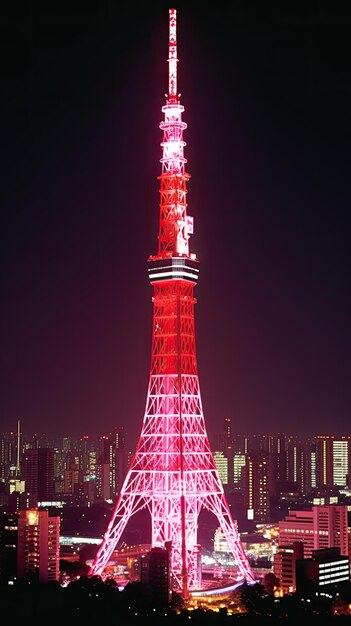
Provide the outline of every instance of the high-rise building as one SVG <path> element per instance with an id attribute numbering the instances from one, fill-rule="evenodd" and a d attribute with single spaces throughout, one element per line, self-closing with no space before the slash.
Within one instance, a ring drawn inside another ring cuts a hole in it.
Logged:
<path id="1" fill-rule="evenodd" d="M 65 464 L 64 463 L 64 456 L 63 451 L 59 446 L 54 449 L 54 479 L 55 483 L 54 486 L 55 494 L 63 493 L 63 477 Z"/>
<path id="2" fill-rule="evenodd" d="M 227 485 L 228 483 L 228 458 L 225 457 L 224 452 L 220 451 L 215 451 L 213 454 L 215 463 L 222 483 L 223 485 Z"/>
<path id="3" fill-rule="evenodd" d="M 63 491 L 64 495 L 71 496 L 78 495 L 79 486 L 82 484 L 82 473 L 80 470 L 78 465 L 73 465 L 69 468 L 64 470 Z"/>
<path id="4" fill-rule="evenodd" d="M 286 436 L 286 453 L 287 473 L 286 477 L 288 482 L 297 484 L 298 480 L 299 462 L 299 453 L 298 455 L 299 447 L 299 439 L 295 436 Z"/>
<path id="5" fill-rule="evenodd" d="M 245 493 L 247 508 L 247 519 L 259 522 L 266 522 L 270 521 L 270 508 L 269 485 L 269 454 L 262 452 L 253 452 L 247 454 L 245 473 Z"/>
<path id="6" fill-rule="evenodd" d="M 115 427 L 108 435 L 100 437 L 100 450 L 96 454 L 96 459 L 95 463 L 96 471 L 96 483 L 97 499 L 108 499 L 114 501 L 122 486 L 127 470 L 127 451 L 125 445 L 125 429 L 122 427 Z M 108 494 L 106 488 L 105 474 L 107 464 L 109 469 L 108 490 Z"/>
<path id="7" fill-rule="evenodd" d="M 316 442 L 316 450 L 317 472 L 317 487 L 333 486 L 333 437 L 327 436 L 318 436 L 315 438 Z"/>
<path id="8" fill-rule="evenodd" d="M 340 487 L 345 487 L 348 482 L 349 458 L 349 443 L 347 439 L 339 440 L 341 439 L 333 439 L 333 485 L 336 485 Z"/>
<path id="9" fill-rule="evenodd" d="M 316 477 L 314 486 L 320 489 L 333 486 L 344 487 L 350 487 L 351 473 L 351 435 L 338 436 L 328 435 L 324 436 L 318 435 L 313 438 L 315 458 L 312 458 L 312 462 L 315 466 L 315 471 Z"/>
<path id="10" fill-rule="evenodd" d="M 113 500 L 115 499 L 121 488 L 126 474 L 126 459 L 125 436 L 125 431 L 123 427 L 115 427 L 104 442 L 104 463 L 108 462 L 110 467 L 110 493 L 109 497 Z"/>
<path id="11" fill-rule="evenodd" d="M 330 594 L 332 591 L 335 595 L 340 585 L 344 585 L 350 581 L 350 562 L 347 556 L 340 554 L 340 548 L 324 548 L 326 549 L 314 550 L 310 558 L 303 559 L 296 562 L 296 592 L 301 596 L 305 595 L 307 596 L 319 594 Z"/>
<path id="12" fill-rule="evenodd" d="M 288 463 L 286 439 L 285 435 L 280 434 L 275 436 L 270 436 L 270 441 L 269 450 L 271 462 L 270 467 L 271 470 L 270 475 L 270 489 L 271 495 L 278 493 L 281 485 L 283 485 L 287 480 L 287 471 Z"/>
<path id="13" fill-rule="evenodd" d="M 162 108 L 164 118 L 159 127 L 163 131 L 160 185 L 160 216 L 157 254 L 149 257 L 149 278 L 154 291 L 153 303 L 154 307 L 151 368 L 144 419 L 136 451 L 119 495 L 108 527 L 91 569 L 91 574 L 102 573 L 131 516 L 142 507 L 146 507 L 151 515 L 152 547 L 164 548 L 171 541 L 171 570 L 173 586 L 187 598 L 190 591 L 201 587 L 200 548 L 197 538 L 199 513 L 203 507 L 209 510 L 217 519 L 237 564 L 239 578 L 253 582 L 254 576 L 240 540 L 237 526 L 233 519 L 209 444 L 201 402 L 196 355 L 194 309 L 195 302 L 194 289 L 198 281 L 199 263 L 195 254 L 190 252 L 189 240 L 193 230 L 193 219 L 187 213 L 187 183 L 189 176 L 185 169 L 184 142 L 183 135 L 186 125 L 182 118 L 183 110 L 177 88 L 177 62 L 176 9 L 169 11 L 169 86 L 166 103 Z"/>
<path id="14" fill-rule="evenodd" d="M 88 455 L 88 474 L 92 479 L 96 477 L 96 469 L 97 457 L 98 455 L 97 450 L 91 450 Z"/>
<path id="15" fill-rule="evenodd" d="M 304 552 L 306 559 L 312 555 L 312 551 L 326 548 L 339 547 L 342 555 L 348 555 L 349 551 L 348 542 L 348 526 L 347 505 L 327 505 L 325 506 L 314 506 L 308 510 L 290 510 L 288 514 L 283 520 L 279 522 L 279 545 L 289 545 L 296 541 L 302 542 L 304 546 Z"/>
<path id="16" fill-rule="evenodd" d="M 0 582 L 7 583 L 10 581 L 14 581 L 17 577 L 17 554 L 18 532 L 18 516 L 17 512 L 12 514 L 4 514 L 1 520 L 0 531 Z"/>
<path id="17" fill-rule="evenodd" d="M 96 500 L 110 500 L 110 467 L 109 463 L 104 463 L 101 459 L 96 465 Z"/>
<path id="18" fill-rule="evenodd" d="M 6 433 L 0 433 L 0 479 L 7 481 L 11 477 L 16 477 L 17 453 L 17 441 L 18 441 L 16 432 L 10 432 Z"/>
<path id="19" fill-rule="evenodd" d="M 54 448 L 33 448 L 25 451 L 22 464 L 23 470 L 23 478 L 25 482 L 25 490 L 31 494 L 31 507 L 35 506 L 40 502 L 47 502 L 55 500 L 54 477 Z"/>
<path id="20" fill-rule="evenodd" d="M 234 487 L 234 459 L 235 453 L 239 452 L 242 448 L 241 441 L 241 437 L 233 433 L 231 418 L 225 418 L 223 422 L 223 430 L 215 433 L 214 440 L 214 458 L 223 484 L 227 486 L 231 491 Z"/>
<path id="21" fill-rule="evenodd" d="M 71 450 L 71 438 L 69 437 L 65 437 L 63 438 L 62 447 L 62 452 L 65 454 L 69 453 Z"/>
<path id="22" fill-rule="evenodd" d="M 280 588 L 284 594 L 293 593 L 296 591 L 296 560 L 304 558 L 304 543 L 296 541 L 289 545 L 279 545 L 273 559 L 273 570 L 275 575 L 279 580 Z"/>
<path id="23" fill-rule="evenodd" d="M 306 456 L 306 489 L 308 494 L 313 490 L 317 488 L 318 479 L 317 472 L 317 457 L 316 444 L 314 440 L 312 440 L 308 448 Z"/>
<path id="24" fill-rule="evenodd" d="M 233 486 L 235 490 L 244 491 L 244 478 L 245 474 L 243 469 L 246 465 L 246 455 L 240 452 L 234 454 L 233 461 Z"/>
<path id="25" fill-rule="evenodd" d="M 18 578 L 32 577 L 42 583 L 59 580 L 59 550 L 60 528 L 60 516 L 49 517 L 48 511 L 30 510 L 19 512 L 18 521 Z"/>
<path id="26" fill-rule="evenodd" d="M 30 493 L 25 491 L 23 492 L 18 491 L 14 491 L 9 493 L 7 497 L 7 503 L 6 508 L 7 512 L 12 514 L 18 512 L 18 511 L 27 509 L 31 507 L 33 498 L 32 498 Z"/>
<path id="27" fill-rule="evenodd" d="M 225 443 L 224 441 L 225 448 L 232 447 L 233 441 L 232 425 L 232 421 L 231 418 L 226 418 L 224 419 L 224 423 Z"/>
<path id="28" fill-rule="evenodd" d="M 89 471 L 89 461 L 90 443 L 89 436 L 85 435 L 79 439 L 78 444 L 76 451 L 78 455 L 79 463 L 79 467 L 82 473 L 82 476 Z"/>
<path id="29" fill-rule="evenodd" d="M 140 579 L 143 586 L 150 592 L 155 603 L 164 607 L 168 605 L 171 598 L 170 569 L 169 564 L 170 557 L 168 548 L 154 547 L 146 554 L 141 556 L 140 573 Z"/>

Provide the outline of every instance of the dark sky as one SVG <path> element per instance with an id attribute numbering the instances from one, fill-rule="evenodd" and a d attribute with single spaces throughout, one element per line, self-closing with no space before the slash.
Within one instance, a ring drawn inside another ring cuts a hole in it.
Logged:
<path id="1" fill-rule="evenodd" d="M 173 3 L 178 10 L 179 87 L 185 111 L 188 170 L 192 176 L 188 186 L 189 214 L 194 216 L 195 232 L 190 245 L 201 261 L 196 322 L 199 374 L 206 422 L 211 436 L 225 417 L 232 417 L 237 432 L 346 433 L 350 434 L 350 119 L 350 19 L 337 3 L 240 2 L 200 3 Z M 152 291 L 147 278 L 146 258 L 157 251 L 158 184 L 161 132 L 158 127 L 167 84 L 168 4 L 163 2 L 122 3 L 102 2 L 13 2 L 1 16 L 1 219 L 0 416 L 2 430 L 14 428 L 17 417 L 21 417 L 25 431 L 44 430 L 49 433 L 100 434 L 124 423 L 133 442 L 141 427 L 145 403 L 151 347 Z"/>

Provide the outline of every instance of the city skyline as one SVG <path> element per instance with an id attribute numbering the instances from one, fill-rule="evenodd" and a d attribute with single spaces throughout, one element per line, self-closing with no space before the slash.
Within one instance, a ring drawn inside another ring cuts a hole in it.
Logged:
<path id="1" fill-rule="evenodd" d="M 124 430 L 127 446 L 132 449 L 135 442 L 131 439 L 130 434 L 124 425 L 116 424 L 109 429 L 101 429 L 89 434 L 84 431 L 76 434 L 70 433 L 69 430 L 60 432 L 50 433 L 38 430 L 29 430 L 24 426 L 20 419 L 20 436 L 28 443 L 38 442 L 38 447 L 55 447 L 59 441 L 60 445 L 64 439 L 69 439 L 76 442 L 85 440 L 93 442 L 105 438 L 116 430 L 122 429 Z M 300 435 L 288 430 L 282 431 L 258 431 L 254 433 L 247 430 L 236 431 L 232 428 L 232 436 L 240 439 L 245 437 L 254 438 L 261 438 L 280 437 L 291 438 L 299 442 L 307 441 L 318 438 L 340 439 L 351 438 L 351 434 L 348 430 L 338 433 L 333 433 L 331 428 L 328 432 L 315 432 L 308 435 Z M 212 432 L 209 436 L 212 443 L 212 449 L 217 449 L 215 443 L 220 435 L 224 435 L 225 432 L 223 423 L 218 425 L 218 429 Z M 0 435 L 17 437 L 17 428 L 1 429 Z M 229 419 L 231 418 L 224 418 L 223 422 Z"/>
<path id="2" fill-rule="evenodd" d="M 177 4 L 182 58 L 179 83 L 186 109 L 189 186 L 188 205 L 196 223 L 192 247 L 201 261 L 196 320 L 200 382 L 206 423 L 211 436 L 228 416 L 240 432 L 290 432 L 298 434 L 347 434 L 350 400 L 348 386 L 349 314 L 348 249 L 346 206 L 347 92 L 341 18 L 336 12 L 310 14 L 267 5 L 254 12 L 225 3 L 213 22 L 213 11 Z M 167 10 L 152 5 L 133 15 L 131 9 L 95 9 L 87 3 L 83 9 L 51 9 L 16 18 L 26 34 L 22 42 L 15 38 L 16 54 L 9 63 L 5 109 L 5 144 L 9 158 L 5 166 L 6 216 L 2 239 L 1 285 L 3 298 L 1 325 L 2 356 L 1 415 L 2 430 L 14 429 L 18 417 L 37 431 L 96 434 L 124 424 L 136 440 L 144 410 L 149 362 L 152 307 L 145 260 L 157 249 L 158 185 L 161 134 L 158 128 L 166 82 L 165 62 Z M 334 46 L 332 51 L 323 41 L 327 31 Z"/>

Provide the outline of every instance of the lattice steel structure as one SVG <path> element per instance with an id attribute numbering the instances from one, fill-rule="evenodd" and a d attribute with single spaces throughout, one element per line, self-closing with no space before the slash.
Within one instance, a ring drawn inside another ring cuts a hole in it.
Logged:
<path id="1" fill-rule="evenodd" d="M 187 215 L 187 181 L 189 177 L 185 170 L 183 130 L 187 127 L 182 120 L 183 107 L 177 89 L 177 68 L 176 11 L 172 8 L 169 12 L 169 92 L 163 107 L 164 119 L 159 125 L 163 133 L 160 184 L 160 210 L 158 254 L 148 259 L 149 278 L 154 290 L 154 304 L 151 368 L 145 413 L 141 433 L 133 460 L 120 493 L 111 519 L 91 569 L 91 574 L 102 574 L 131 516 L 145 506 L 150 511 L 152 526 L 152 546 L 168 546 L 171 551 L 171 571 L 174 588 L 187 598 L 189 591 L 201 588 L 201 549 L 197 542 L 198 515 L 203 506 L 216 516 L 237 564 L 239 579 L 253 581 L 254 577 L 241 544 L 236 524 L 232 518 L 210 448 L 202 408 L 197 368 L 194 321 L 194 292 L 199 270 L 196 255 L 189 252 L 189 237 L 193 230 L 193 219 Z"/>

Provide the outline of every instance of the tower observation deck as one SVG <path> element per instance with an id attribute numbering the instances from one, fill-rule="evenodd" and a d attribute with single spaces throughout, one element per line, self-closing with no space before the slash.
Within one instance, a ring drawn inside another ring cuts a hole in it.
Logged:
<path id="1" fill-rule="evenodd" d="M 145 412 L 140 435 L 132 462 L 117 501 L 110 521 L 89 574 L 102 574 L 131 517 L 142 508 L 147 508 L 151 517 L 151 545 L 169 549 L 172 587 L 186 598 L 193 591 L 201 589 L 201 548 L 197 539 L 199 513 L 203 507 L 213 513 L 217 519 L 237 564 L 238 578 L 252 582 L 254 577 L 241 543 L 236 523 L 232 518 L 209 444 L 201 401 L 196 354 L 194 316 L 194 288 L 198 280 L 199 264 L 195 254 L 190 253 L 189 240 L 193 230 L 193 220 L 187 213 L 187 182 L 191 176 L 185 170 L 186 163 L 183 134 L 187 126 L 182 118 L 183 110 L 177 90 L 177 46 L 176 9 L 169 9 L 169 83 L 160 128 L 163 133 L 160 183 L 160 211 L 157 255 L 148 258 L 149 281 L 153 287 L 153 315 L 151 365 Z"/>

